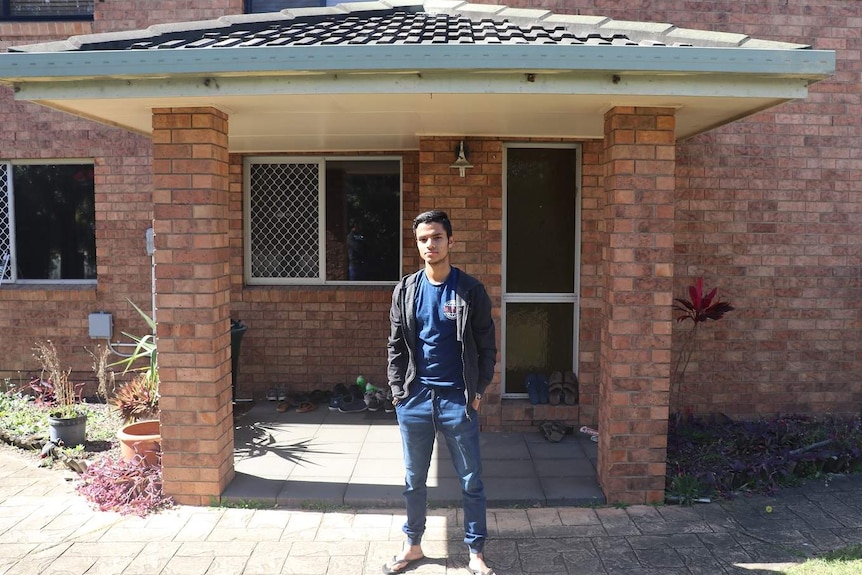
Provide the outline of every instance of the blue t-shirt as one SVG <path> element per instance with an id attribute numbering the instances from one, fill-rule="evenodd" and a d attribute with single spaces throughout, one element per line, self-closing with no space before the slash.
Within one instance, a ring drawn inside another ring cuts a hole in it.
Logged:
<path id="1" fill-rule="evenodd" d="M 439 285 L 433 284 L 424 273 L 420 274 L 420 281 L 415 298 L 415 314 L 417 325 L 418 351 L 417 366 L 419 379 L 422 384 L 437 387 L 445 387 L 463 389 L 464 385 L 460 343 L 457 339 L 457 325 L 456 288 L 458 280 L 458 269 L 453 267 L 445 282 Z"/>

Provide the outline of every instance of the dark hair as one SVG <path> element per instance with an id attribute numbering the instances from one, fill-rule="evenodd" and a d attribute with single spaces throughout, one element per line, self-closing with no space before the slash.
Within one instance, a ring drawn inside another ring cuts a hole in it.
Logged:
<path id="1" fill-rule="evenodd" d="M 413 221 L 413 227 L 414 237 L 417 227 L 421 224 L 438 223 L 442 224 L 447 235 L 447 238 L 452 236 L 452 225 L 446 212 L 439 210 L 431 210 L 422 213 L 415 217 Z"/>

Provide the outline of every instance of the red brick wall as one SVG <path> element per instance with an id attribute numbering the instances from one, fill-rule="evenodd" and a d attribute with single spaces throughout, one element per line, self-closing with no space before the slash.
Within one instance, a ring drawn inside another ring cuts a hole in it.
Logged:
<path id="1" fill-rule="evenodd" d="M 731 415 L 755 415 L 783 411 L 857 411 L 862 395 L 862 357 L 858 335 L 862 229 L 857 197 L 862 179 L 859 150 L 862 132 L 860 29 L 862 3 L 853 1 L 687 0 L 509 0 L 509 6 L 541 6 L 561 12 L 604 15 L 621 19 L 671 22 L 678 26 L 747 33 L 757 37 L 800 42 L 837 51 L 838 71 L 834 78 L 811 87 L 811 97 L 679 144 L 677 151 L 675 296 L 700 274 L 738 309 L 720 322 L 703 327 L 701 349 L 690 366 L 681 408 L 699 411 L 722 411 Z M 34 339 L 52 337 L 71 368 L 88 377 L 90 359 L 80 346 L 92 344 L 86 336 L 86 314 L 102 308 L 115 314 L 115 330 L 141 332 L 144 327 L 124 299 L 130 297 L 143 307 L 149 303 L 149 269 L 142 238 L 150 217 L 149 140 L 24 103 L 14 103 L 9 89 L 0 88 L 0 158 L 96 157 L 99 287 L 95 289 L 38 289 L 4 285 L 0 291 L 0 379 L 36 369 L 31 350 Z M 386 319 L 375 314 L 388 306 L 388 289 L 355 288 L 375 312 L 354 312 L 338 299 L 359 297 L 350 289 L 242 289 L 240 172 L 232 165 L 231 224 L 232 315 L 254 324 L 244 337 L 241 384 L 252 380 L 261 390 L 284 379 L 312 387 L 346 379 L 360 370 L 379 380 L 383 377 Z M 584 147 L 580 380 L 597 391 L 601 285 L 596 237 L 604 228 L 600 144 Z M 189 18 L 204 19 L 241 11 L 240 0 L 209 2 L 112 2 L 97 2 L 95 23 L 35 24 L 0 23 L 0 48 L 71 35 L 182 19 L 180 10 L 193 10 Z M 314 331 L 322 318 L 339 318 L 315 346 L 292 350 L 295 355 L 278 357 L 279 336 L 269 312 L 295 313 L 290 328 Z M 315 353 L 331 354 L 332 345 L 342 350 L 362 346 L 354 361 L 317 374 Z M 405 222 L 419 209 L 418 191 L 405 192 Z M 593 421 L 597 411 L 589 393 L 582 395 L 582 420 Z M 418 171 L 406 172 L 412 186 L 418 186 Z M 319 308 L 298 311 L 302 301 L 315 303 Z M 675 348 L 683 333 L 675 325 Z M 409 260 L 411 243 L 405 241 L 405 259 Z"/>
<path id="2" fill-rule="evenodd" d="M 681 0 L 509 0 L 508 6 L 541 7 L 561 12 L 602 15 L 617 19 L 669 22 L 681 27 L 746 33 L 754 37 L 802 43 L 837 52 L 837 73 L 830 79 L 812 86 L 808 100 L 788 104 L 681 143 L 677 150 L 676 236 L 674 266 L 676 298 L 700 275 L 737 309 L 724 319 L 700 329 L 699 348 L 688 369 L 680 409 L 698 412 L 723 412 L 733 416 L 768 416 L 777 412 L 858 413 L 862 397 L 862 346 L 860 339 L 859 297 L 862 292 L 862 214 L 858 197 L 862 187 L 862 102 L 859 80 L 862 69 L 862 3 L 844 0 L 785 0 L 719 0 L 708 2 Z M 678 350 L 685 326 L 674 325 L 674 347 Z M 583 281 L 589 280 L 589 270 L 585 268 Z"/>
<path id="3" fill-rule="evenodd" d="M 6 284 L 0 288 L 0 340 L 4 349 L 0 363 L 0 378 L 11 378 L 19 384 L 38 374 L 39 365 L 31 355 L 35 340 L 50 339 L 54 342 L 63 365 L 73 370 L 73 376 L 79 380 L 94 380 L 90 357 L 82 347 L 95 350 L 97 342 L 87 338 L 89 313 L 104 309 L 114 314 L 114 330 L 119 338 L 120 330 L 144 334 L 146 327 L 128 303 L 127 297 L 146 310 L 150 305 L 150 265 L 145 249 L 145 229 L 150 226 L 151 205 L 149 140 L 111 128 L 94 124 L 31 104 L 13 102 L 9 89 L 0 88 L 0 123 L 3 127 L 3 137 L 0 141 L 0 160 L 70 158 L 95 161 L 97 262 L 98 286 L 43 286 Z"/>
<path id="4" fill-rule="evenodd" d="M 670 382 L 671 314 L 673 275 L 674 185 L 675 153 L 673 110 L 657 108 L 615 107 L 605 114 L 605 154 L 604 175 L 606 192 L 605 219 L 607 241 L 602 252 L 603 291 L 599 409 L 599 480 L 608 501 L 644 504 L 663 500 Z"/>
<path id="5" fill-rule="evenodd" d="M 224 15 L 243 14 L 243 0 L 147 0 L 143 2 L 136 0 L 110 0 L 106 2 L 95 2 L 94 29 L 99 32 L 145 28 L 156 24 L 214 19 Z"/>
<path id="6" fill-rule="evenodd" d="M 145 310 L 151 309 L 151 275 L 150 260 L 145 251 L 145 230 L 152 225 L 151 143 L 148 138 L 50 110 L 31 103 L 14 101 L 10 88 L 0 86 L 0 161 L 26 159 L 76 158 L 95 161 L 97 264 L 98 287 L 1 286 L 0 291 L 0 383 L 7 377 L 18 386 L 38 374 L 39 365 L 31 354 L 36 340 L 50 339 L 54 342 L 63 365 L 73 370 L 73 379 L 94 383 L 92 359 L 83 347 L 95 350 L 98 342 L 88 338 L 88 314 L 101 309 L 113 313 L 115 339 L 121 338 L 120 331 L 143 334 L 148 328 L 128 303 L 127 297 Z M 0 22 L 0 52 L 12 46 L 64 39 L 74 35 L 147 26 L 159 22 L 214 18 L 227 13 L 242 13 L 242 0 L 222 0 L 202 2 L 138 2 L 112 1 L 95 3 L 95 22 Z M 94 386 L 88 386 L 87 393 L 94 392 Z"/>
<path id="7" fill-rule="evenodd" d="M 229 188 L 228 119 L 226 114 L 213 108 L 163 108 L 153 110 L 153 192 L 158 322 L 157 335 L 160 382 L 160 433 L 163 441 L 164 491 L 180 503 L 202 505 L 221 494 L 233 476 L 233 413 L 231 398 L 229 317 L 231 308 L 228 259 L 229 241 Z"/>

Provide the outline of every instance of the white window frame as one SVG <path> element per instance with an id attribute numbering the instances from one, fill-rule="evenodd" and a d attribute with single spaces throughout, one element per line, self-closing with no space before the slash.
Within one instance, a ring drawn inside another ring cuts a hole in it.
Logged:
<path id="1" fill-rule="evenodd" d="M 561 303 L 573 305 L 573 328 L 572 371 L 577 377 L 579 369 L 580 301 L 581 255 L 583 184 L 583 144 L 579 142 L 521 142 L 513 141 L 503 143 L 503 215 L 502 254 L 501 327 L 501 398 L 506 399 L 528 399 L 528 393 L 507 392 L 506 369 L 506 354 L 507 350 L 506 337 L 506 317 L 507 305 L 511 303 Z M 570 149 L 575 151 L 576 170 L 574 223 L 575 227 L 574 266 L 575 275 L 572 293 L 509 293 L 505 288 L 508 261 L 506 257 L 508 242 L 507 228 L 505 224 L 508 220 L 508 151 L 512 148 L 539 148 Z"/>
<path id="2" fill-rule="evenodd" d="M 77 164 L 88 164 L 96 167 L 93 158 L 46 158 L 40 159 L 5 160 L 0 161 L 6 168 L 7 214 L 0 213 L 0 219 L 6 217 L 10 236 L 8 249 L 10 257 L 8 264 L 11 279 L 4 279 L 0 276 L 0 286 L 7 283 L 22 285 L 60 285 L 95 286 L 98 282 L 98 278 L 94 279 L 19 279 L 17 275 L 17 267 L 18 256 L 16 248 L 16 242 L 13 167 L 17 165 L 54 165 Z M 0 245 L 0 268 L 5 254 Z"/>
<path id="3" fill-rule="evenodd" d="M 403 221 L 404 181 L 404 170 L 403 157 L 395 155 L 367 156 L 359 155 L 328 155 L 326 156 L 247 156 L 243 158 L 243 210 L 244 280 L 247 285 L 259 285 L 282 286 L 298 285 L 317 286 L 326 285 L 349 286 L 376 285 L 394 286 L 401 277 L 390 280 L 372 281 L 326 280 L 327 265 L 326 256 L 326 162 L 348 161 L 357 162 L 397 161 L 399 166 L 399 186 L 398 190 L 399 200 L 399 222 Z M 256 278 L 251 275 L 252 250 L 251 239 L 251 165 L 257 163 L 288 163 L 318 164 L 318 249 L 319 257 L 318 276 L 311 278 Z M 403 233 L 398 236 L 398 253 L 399 271 L 403 266 Z"/>

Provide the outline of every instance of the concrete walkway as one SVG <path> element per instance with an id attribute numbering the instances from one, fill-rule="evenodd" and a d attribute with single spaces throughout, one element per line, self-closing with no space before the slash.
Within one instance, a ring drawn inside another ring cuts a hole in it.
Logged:
<path id="1" fill-rule="evenodd" d="M 0 447 L 0 574 L 7 575 L 198 575 L 209 574 L 378 575 L 384 561 L 401 548 L 401 510 L 359 509 L 259 509 L 178 507 L 143 519 L 95 511 L 74 491 L 71 473 L 41 469 L 9 447 Z M 776 497 L 756 497 L 687 508 L 674 506 L 498 508 L 489 510 L 490 539 L 485 552 L 498 575 L 567 574 L 591 575 L 776 574 L 809 555 L 862 541 L 862 476 L 814 481 L 805 487 L 785 490 Z M 431 509 L 424 546 L 428 559 L 409 572 L 419 575 L 467 574 L 458 510 Z"/>
<path id="2" fill-rule="evenodd" d="M 275 402 L 259 402 L 235 418 L 235 461 L 236 477 L 223 494 L 224 498 L 235 502 L 256 501 L 271 506 L 296 506 L 311 500 L 327 506 L 378 507 L 402 507 L 405 474 L 402 441 L 395 415 L 378 412 L 341 413 L 324 406 L 308 413 L 297 413 L 294 409 L 279 414 Z M 554 444 L 536 433 L 481 433 L 481 444 L 484 482 L 489 505 L 520 507 L 605 504 L 605 499 L 596 477 L 597 446 L 585 434 L 575 433 Z M 461 491 L 445 441 L 436 441 L 428 480 L 428 501 L 439 507 L 460 505 Z"/>

